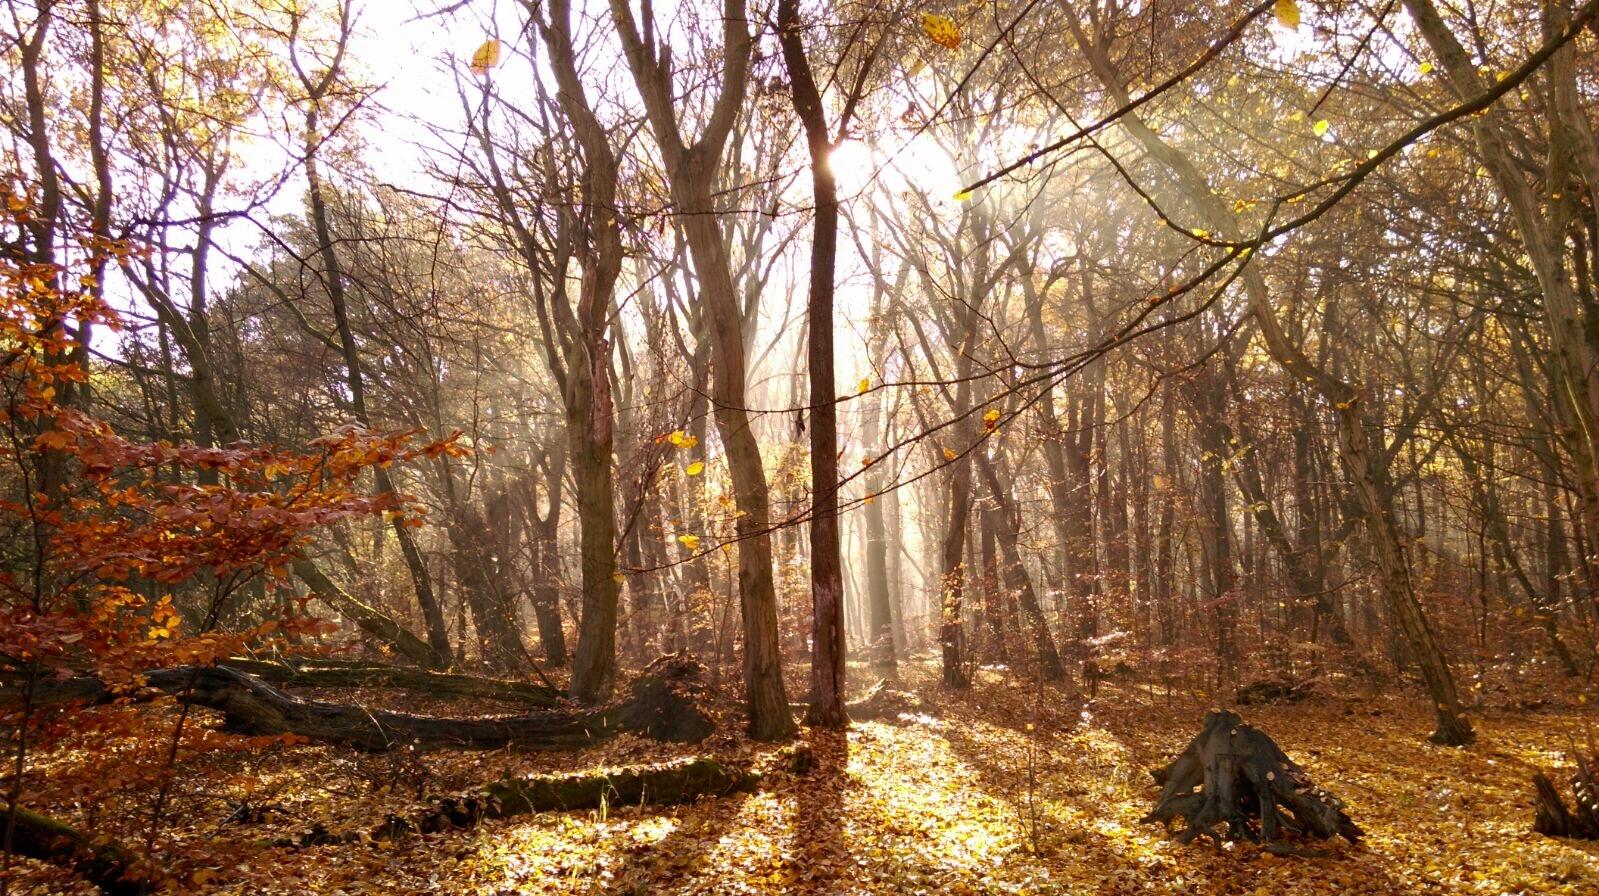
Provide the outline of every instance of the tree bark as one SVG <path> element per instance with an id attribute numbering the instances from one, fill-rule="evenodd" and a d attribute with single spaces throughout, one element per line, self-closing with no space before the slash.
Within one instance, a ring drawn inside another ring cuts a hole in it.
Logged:
<path id="1" fill-rule="evenodd" d="M 792 102 L 807 136 L 814 209 L 807 316 L 812 502 L 810 525 L 812 616 L 811 699 L 806 717 L 809 724 L 826 727 L 844 727 L 849 723 L 844 707 L 846 680 L 843 586 L 838 506 L 837 397 L 833 343 L 835 276 L 839 214 L 837 187 L 829 160 L 833 147 L 821 98 L 803 42 L 797 0 L 779 0 L 777 11 L 779 41 L 790 80 Z"/>
<path id="2" fill-rule="evenodd" d="M 659 45 L 654 21 L 648 21 L 642 34 L 627 0 L 610 0 L 612 18 L 667 170 L 672 196 L 700 284 L 715 359 L 712 395 L 715 420 L 726 452 L 738 514 L 739 595 L 743 621 L 745 697 L 751 736 L 765 741 L 791 737 L 795 730 L 782 677 L 770 530 L 769 493 L 758 445 L 747 410 L 745 318 L 734 282 L 714 192 L 715 174 L 747 91 L 752 43 L 744 0 L 724 0 L 721 84 L 699 137 L 689 145 L 684 142 L 668 55 Z"/>

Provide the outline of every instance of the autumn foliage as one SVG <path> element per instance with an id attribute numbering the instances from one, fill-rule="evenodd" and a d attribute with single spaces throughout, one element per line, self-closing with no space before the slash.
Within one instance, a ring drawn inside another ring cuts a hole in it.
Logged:
<path id="1" fill-rule="evenodd" d="M 144 670 L 171 665 L 203 665 L 244 649 L 317 634 L 328 625 L 304 613 L 305 597 L 293 594 L 284 581 L 286 567 L 318 529 L 355 518 L 386 514 L 420 525 L 421 506 L 399 496 L 368 494 L 362 479 L 374 468 L 463 450 L 451 439 L 418 444 L 413 433 L 379 434 L 347 426 L 296 449 L 236 443 L 217 447 L 129 440 L 84 408 L 91 381 L 83 365 L 79 334 L 120 328 L 118 316 L 96 295 L 94 274 L 7 254 L 0 256 L 0 366 L 0 656 L 0 674 L 29 690 L 37 680 L 89 673 L 116 689 L 136 690 Z M 84 242 L 81 271 L 94 271 L 98 261 L 135 251 L 129 246 Z M 8 193 L 1 227 L 21 226 L 28 215 L 26 200 Z M 238 606 L 248 594 L 257 606 Z"/>

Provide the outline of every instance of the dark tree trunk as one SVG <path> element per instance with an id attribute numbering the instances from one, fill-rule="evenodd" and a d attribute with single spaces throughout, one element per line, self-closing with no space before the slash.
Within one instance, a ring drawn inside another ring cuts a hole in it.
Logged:
<path id="1" fill-rule="evenodd" d="M 844 709 L 845 673 L 845 641 L 838 505 L 837 413 L 833 339 L 836 250 L 839 213 L 836 182 L 829 161 L 833 146 L 820 93 L 804 46 L 797 0 L 778 0 L 778 38 L 790 78 L 792 103 L 806 133 L 815 211 L 810 261 L 807 342 L 809 385 L 812 504 L 810 527 L 812 609 L 812 697 L 807 715 L 809 724 L 841 728 L 849 723 Z"/>

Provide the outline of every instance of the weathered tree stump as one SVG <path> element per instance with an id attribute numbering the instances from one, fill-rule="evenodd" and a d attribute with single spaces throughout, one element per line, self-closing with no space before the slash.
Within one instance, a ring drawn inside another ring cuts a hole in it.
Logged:
<path id="1" fill-rule="evenodd" d="M 1595 761 L 1577 756 L 1577 769 L 1570 781 L 1574 798 L 1574 809 L 1568 810 L 1557 788 L 1549 776 L 1539 772 L 1534 775 L 1535 800 L 1534 831 L 1548 836 L 1577 839 L 1599 839 L 1599 784 L 1595 780 L 1594 771 Z"/>
<path id="2" fill-rule="evenodd" d="M 1305 771 L 1285 755 L 1268 735 L 1244 723 L 1235 712 L 1213 710 L 1206 714 L 1202 731 L 1170 765 L 1152 773 L 1163 790 L 1155 807 L 1142 821 L 1168 824 L 1180 816 L 1187 825 L 1176 837 L 1184 844 L 1203 834 L 1216 842 L 1244 839 L 1271 844 L 1288 834 L 1326 839 L 1339 835 L 1355 843 L 1364 833 L 1347 815 L 1340 800 L 1314 785 Z"/>

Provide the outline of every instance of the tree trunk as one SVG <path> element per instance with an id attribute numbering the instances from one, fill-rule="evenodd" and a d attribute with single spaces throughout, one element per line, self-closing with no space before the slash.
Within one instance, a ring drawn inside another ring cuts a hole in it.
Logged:
<path id="1" fill-rule="evenodd" d="M 814 208 L 807 317 L 812 501 L 810 528 L 812 615 L 811 700 L 806 716 L 811 725 L 841 728 L 849 723 L 843 706 L 846 681 L 843 587 L 838 504 L 837 398 L 833 338 L 836 252 L 839 217 L 837 186 L 828 160 L 833 147 L 820 94 L 803 43 L 797 0 L 779 0 L 777 11 L 779 41 L 790 78 L 792 103 L 807 135 Z M 874 614 L 873 637 L 877 636 Z"/>
<path id="2" fill-rule="evenodd" d="M 292 571 L 314 593 L 368 634 L 393 648 L 397 653 L 427 668 L 437 668 L 444 665 L 432 647 L 388 615 L 367 605 L 348 593 L 329 578 L 312 561 L 301 559 L 292 563 Z"/>
<path id="3" fill-rule="evenodd" d="M 359 351 L 351 325 L 342 267 L 336 249 L 317 158 L 322 138 L 319 129 L 320 104 L 323 92 L 332 86 L 334 71 L 330 71 L 307 102 L 304 169 L 307 177 L 311 215 L 323 269 L 321 278 L 331 303 L 337 332 L 345 363 L 351 404 L 356 420 L 364 427 L 371 428 L 372 424 L 365 398 L 365 386 Z M 443 609 L 435 594 L 422 556 L 407 521 L 397 515 L 393 520 L 393 529 L 404 558 L 426 626 L 429 643 L 441 668 L 449 666 L 452 656 L 444 621 Z M 388 495 L 397 493 L 386 470 L 374 467 L 374 477 L 379 493 Z"/>
<path id="4" fill-rule="evenodd" d="M 994 462 L 983 452 L 978 452 L 978 465 L 996 505 L 994 516 L 998 525 L 995 533 L 1004 559 L 1003 574 L 1008 589 L 1015 592 L 1023 615 L 1032 631 L 1036 658 L 1042 678 L 1048 681 L 1059 681 L 1066 678 L 1065 668 L 1020 553 L 1016 511 L 994 468 Z"/>
<path id="5" fill-rule="evenodd" d="M 775 587 L 772 563 L 768 489 L 758 445 L 747 410 L 745 316 L 733 279 L 714 189 L 715 174 L 748 88 L 752 43 L 744 0 L 727 0 L 723 16 L 721 84 L 698 139 L 686 145 L 679 120 L 673 73 L 659 49 L 653 20 L 641 31 L 632 9 L 624 0 L 611 0 L 610 8 L 620 42 L 666 166 L 672 197 L 698 278 L 714 354 L 713 402 L 715 420 L 726 452 L 738 515 L 739 592 L 744 632 L 744 679 L 750 734 L 759 740 L 789 738 L 795 731 L 782 676 Z"/>
<path id="6" fill-rule="evenodd" d="M 1469 743 L 1475 735 L 1462 709 L 1449 665 L 1431 630 L 1414 588 L 1399 531 L 1392 517 L 1391 490 L 1386 469 L 1362 418 L 1364 412 L 1359 391 L 1311 362 L 1281 328 L 1264 279 L 1256 264 L 1245 264 L 1240 272 L 1251 311 L 1260 328 L 1266 349 L 1287 374 L 1315 386 L 1335 409 L 1339 457 L 1349 474 L 1370 533 L 1381 576 L 1383 596 L 1419 663 L 1438 721 L 1431 739 L 1440 743 L 1457 745 Z M 1222 203 L 1189 158 L 1150 129 L 1135 112 L 1122 117 L 1121 122 L 1145 150 L 1172 173 L 1186 200 L 1199 211 L 1209 230 L 1235 240 L 1244 232 L 1233 212 Z M 1079 43 L 1114 104 L 1125 105 L 1131 100 L 1102 47 L 1082 32 L 1081 23 L 1074 17 L 1071 25 Z"/>

